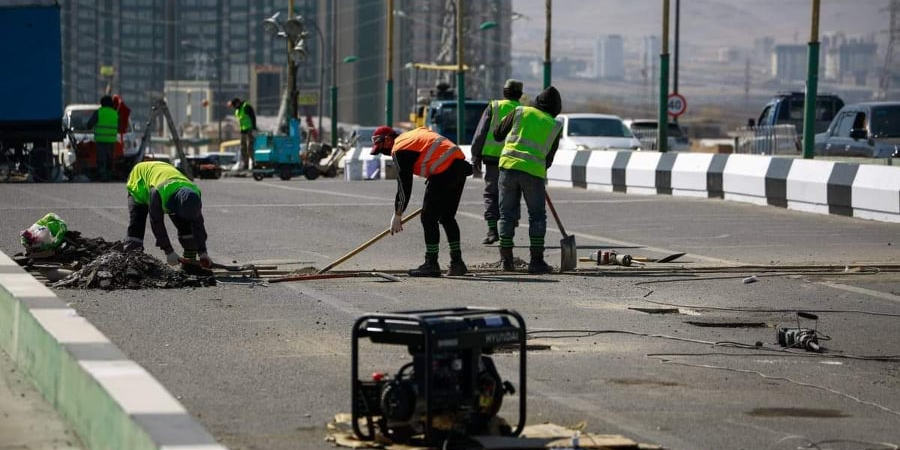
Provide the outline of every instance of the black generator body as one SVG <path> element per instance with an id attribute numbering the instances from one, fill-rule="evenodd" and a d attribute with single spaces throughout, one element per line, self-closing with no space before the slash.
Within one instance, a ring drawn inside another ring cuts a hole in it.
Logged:
<path id="1" fill-rule="evenodd" d="M 504 395 L 516 392 L 513 385 L 501 378 L 489 354 L 500 347 L 517 348 L 519 355 L 519 373 L 518 388 L 519 404 L 518 423 L 514 429 L 508 426 L 499 430 L 500 434 L 515 436 L 522 432 L 526 417 L 526 330 L 524 320 L 517 312 L 506 309 L 460 307 L 443 309 L 367 314 L 356 319 L 352 332 L 352 426 L 357 437 L 362 440 L 375 440 L 376 424 L 381 435 L 394 442 L 436 445 L 454 436 L 470 436 L 490 434 L 501 406 Z M 359 341 L 365 338 L 376 344 L 405 345 L 412 360 L 403 364 L 393 377 L 377 373 L 365 381 L 359 378 Z M 362 429 L 361 418 L 366 429 Z"/>

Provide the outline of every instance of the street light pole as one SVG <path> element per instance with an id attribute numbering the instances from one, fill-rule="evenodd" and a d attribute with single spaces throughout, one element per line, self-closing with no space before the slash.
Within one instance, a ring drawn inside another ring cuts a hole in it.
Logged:
<path id="1" fill-rule="evenodd" d="M 552 0 L 546 0 L 545 9 L 546 22 L 545 33 L 544 71 L 543 72 L 543 89 L 547 89 L 551 84 L 551 29 L 552 7 Z"/>
<path id="2" fill-rule="evenodd" d="M 803 159 L 812 159 L 814 155 L 815 121 L 818 84 L 819 52 L 819 43 L 818 39 L 819 29 L 820 7 L 820 0 L 812 0 L 812 6 L 811 29 L 810 40 L 808 44 L 808 60 L 804 112 L 803 135 Z"/>
<path id="3" fill-rule="evenodd" d="M 337 39 L 338 35 L 337 26 L 337 19 L 336 2 L 329 2 L 331 6 L 331 21 L 332 25 L 331 34 L 332 71 L 331 82 L 331 144 L 333 148 L 337 147 L 338 98 L 337 75 Z"/>
<path id="4" fill-rule="evenodd" d="M 669 51 L 669 30 L 670 0 L 663 0 L 662 35 L 661 39 L 660 72 L 658 111 L 657 145 L 659 152 L 663 153 L 668 150 L 667 134 L 668 128 L 668 107 Z"/>
<path id="5" fill-rule="evenodd" d="M 297 67 L 295 63 L 292 51 L 294 48 L 295 44 L 293 40 L 290 36 L 286 36 L 287 46 L 288 76 L 288 88 L 290 93 L 289 97 L 291 116 L 292 118 L 299 119 L 298 105 L 298 93 L 296 85 L 297 71 Z M 289 20 L 293 17 L 294 7 L 294 0 L 289 0 L 287 19 Z"/>
<path id="6" fill-rule="evenodd" d="M 319 142 L 322 142 L 322 135 L 324 131 L 323 126 L 324 85 L 325 71 L 324 53 L 325 43 L 322 31 L 315 22 L 308 22 L 317 33 L 320 42 L 319 55 L 320 77 L 319 84 L 318 107 L 318 128 Z"/>
<path id="7" fill-rule="evenodd" d="M 387 0 L 387 50 L 386 73 L 386 125 L 393 127 L 393 45 L 394 23 L 393 18 L 394 4 L 393 0 Z"/>
<path id="8" fill-rule="evenodd" d="M 457 0 L 456 11 L 456 25 L 457 61 L 457 138 L 456 143 L 459 145 L 464 145 L 465 129 L 465 77 L 463 55 L 464 55 L 463 44 L 463 26 L 462 21 L 464 16 L 463 12 L 464 4 L 464 0 Z"/>

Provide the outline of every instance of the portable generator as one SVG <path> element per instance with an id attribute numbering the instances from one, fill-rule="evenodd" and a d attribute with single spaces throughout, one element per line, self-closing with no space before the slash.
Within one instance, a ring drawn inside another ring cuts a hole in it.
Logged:
<path id="1" fill-rule="evenodd" d="M 777 328 L 776 335 L 777 341 L 780 346 L 790 348 L 799 348 L 814 352 L 823 352 L 818 341 L 817 324 L 818 316 L 811 313 L 797 311 L 797 327 L 781 327 Z M 815 325 L 813 329 L 801 327 L 799 318 L 802 318 L 815 321 Z"/>
<path id="2" fill-rule="evenodd" d="M 376 423 L 382 436 L 394 442 L 435 445 L 454 436 L 496 434 L 516 436 L 524 429 L 526 414 L 526 329 L 522 317 L 515 311 L 504 309 L 462 307 L 431 310 L 366 314 L 356 320 L 352 332 L 352 426 L 357 437 L 362 440 L 374 440 Z M 375 372 L 369 380 L 359 380 L 359 340 L 367 337 L 374 344 L 405 345 L 412 360 L 402 365 L 395 375 L 389 376 Z M 517 427 L 495 427 L 504 395 L 515 393 L 512 383 L 502 380 L 492 359 L 488 355 L 500 347 L 517 347 L 519 355 L 519 410 Z M 361 430 L 361 419 L 365 419 L 366 431 Z"/>

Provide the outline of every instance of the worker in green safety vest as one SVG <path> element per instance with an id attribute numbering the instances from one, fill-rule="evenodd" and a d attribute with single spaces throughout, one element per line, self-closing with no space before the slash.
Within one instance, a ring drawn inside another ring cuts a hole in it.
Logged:
<path id="1" fill-rule="evenodd" d="M 499 237 L 497 225 L 500 215 L 499 210 L 499 193 L 498 186 L 499 172 L 498 165 L 504 143 L 493 139 L 492 130 L 511 112 L 520 105 L 520 99 L 523 94 L 523 84 L 521 80 L 509 79 L 505 83 L 503 89 L 503 99 L 491 101 L 483 113 L 476 129 L 471 147 L 472 163 L 476 175 L 482 172 L 482 163 L 484 168 L 483 177 L 485 185 L 483 195 L 484 217 L 488 227 L 487 235 L 481 243 L 487 245 L 498 241 Z"/>
<path id="2" fill-rule="evenodd" d="M 116 144 L 118 140 L 119 119 L 120 119 L 118 111 L 114 107 L 114 102 L 111 96 L 106 95 L 101 98 L 100 103 L 101 107 L 93 113 L 86 124 L 87 128 L 94 130 L 94 139 L 96 146 L 96 159 L 98 174 L 101 181 L 109 181 L 112 173 L 113 159 Z"/>
<path id="3" fill-rule="evenodd" d="M 545 186 L 547 169 L 551 166 L 558 147 L 562 128 L 555 118 L 562 110 L 561 96 L 555 87 L 549 86 L 536 97 L 531 106 L 519 106 L 502 121 L 494 131 L 494 139 L 504 143 L 499 162 L 499 191 L 500 213 L 499 230 L 501 263 L 503 271 L 511 271 L 515 269 L 513 257 L 513 238 L 520 216 L 520 203 L 523 196 L 528 210 L 529 222 L 530 261 L 527 272 L 537 274 L 548 273 L 553 270 L 543 259 L 546 228 Z"/>
<path id="4" fill-rule="evenodd" d="M 235 97 L 227 104 L 235 110 L 234 114 L 239 124 L 241 136 L 241 169 L 251 169 L 254 155 L 254 133 L 257 128 L 255 111 L 248 101 L 243 101 L 239 98 Z"/>
<path id="5" fill-rule="evenodd" d="M 185 260 L 194 261 L 198 259 L 201 266 L 209 269 L 213 264 L 207 252 L 206 244 L 207 236 L 204 224 L 200 189 L 175 167 L 168 163 L 160 161 L 147 161 L 136 164 L 129 175 L 126 187 L 128 192 L 129 220 L 125 242 L 125 251 L 143 250 L 143 241 L 147 217 L 150 217 L 151 229 L 156 239 L 156 245 L 165 253 L 167 264 L 175 266 L 183 262 L 175 252 L 166 232 L 164 217 L 168 214 L 178 233 L 178 239 L 183 249 L 182 255 Z"/>

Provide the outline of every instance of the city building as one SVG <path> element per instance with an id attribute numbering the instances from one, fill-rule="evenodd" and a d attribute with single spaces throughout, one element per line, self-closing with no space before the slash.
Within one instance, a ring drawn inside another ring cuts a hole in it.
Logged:
<path id="1" fill-rule="evenodd" d="M 188 81 L 207 82 L 211 93 L 207 115 L 192 111 L 191 118 L 208 117 L 214 122 L 233 114 L 226 106 L 227 99 L 238 97 L 251 100 L 260 115 L 277 115 L 287 77 L 287 40 L 266 34 L 261 21 L 280 11 L 280 21 L 287 19 L 288 0 L 80 0 L 61 2 L 62 14 L 64 99 L 65 103 L 96 103 L 105 92 L 121 95 L 131 108 L 135 122 L 144 122 L 154 102 L 163 97 L 167 82 Z M 299 111 L 306 117 L 322 112 L 329 116 L 331 100 L 325 88 L 337 87 L 339 121 L 353 123 L 383 123 L 386 110 L 387 0 L 357 0 L 327 1 L 295 0 L 294 13 L 303 17 L 307 27 L 307 57 L 298 63 L 297 86 L 305 100 Z M 395 30 L 393 55 L 394 121 L 404 121 L 415 98 L 415 87 L 432 85 L 439 78 L 449 78 L 455 86 L 455 72 L 438 73 L 403 69 L 409 63 L 456 64 L 454 0 L 395 0 L 392 14 Z M 465 3 L 464 36 L 465 62 L 468 67 L 466 91 L 470 96 L 496 96 L 510 72 L 511 0 Z M 336 14 L 337 30 L 332 30 L 332 16 Z"/>
<path id="2" fill-rule="evenodd" d="M 624 46 L 622 35 L 607 35 L 609 36 L 598 37 L 594 43 L 594 77 L 598 79 L 617 80 L 621 80 L 625 79 Z"/>
<path id="3" fill-rule="evenodd" d="M 806 78 L 807 74 L 808 46 L 799 44 L 783 44 L 774 46 L 774 52 L 772 55 L 772 74 L 775 79 L 782 82 L 803 82 Z"/>

